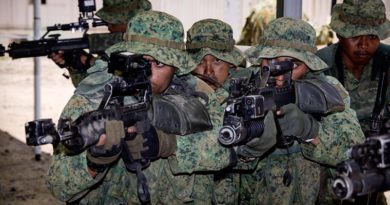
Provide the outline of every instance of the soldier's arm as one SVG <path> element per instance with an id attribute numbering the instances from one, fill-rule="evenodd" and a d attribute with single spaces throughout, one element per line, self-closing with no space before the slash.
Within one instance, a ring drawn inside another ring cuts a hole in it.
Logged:
<path id="1" fill-rule="evenodd" d="M 61 144 L 55 149 L 45 180 L 47 185 L 52 194 L 61 201 L 71 201 L 80 197 L 103 178 L 103 174 L 99 174 L 95 177 L 91 176 L 88 169 L 86 157 L 86 151 L 79 154 L 70 154 Z M 104 85 L 111 81 L 113 77 L 105 71 L 107 65 L 104 61 L 99 61 L 90 69 L 92 73 L 86 78 L 82 82 L 64 108 L 61 115 L 61 118 L 66 119 L 75 120 L 84 113 L 94 110 L 96 110 L 102 98 Z"/>
<path id="2" fill-rule="evenodd" d="M 336 86 L 340 86 L 342 92 L 341 95 L 343 98 L 345 106 L 345 110 L 341 112 L 332 113 L 321 119 L 319 133 L 316 139 L 315 138 L 316 143 L 306 144 L 302 144 L 302 151 L 305 157 L 317 162 L 331 166 L 335 166 L 339 162 L 347 159 L 346 151 L 352 146 L 363 142 L 365 138 L 357 119 L 356 112 L 350 108 L 350 98 L 348 94 L 335 78 L 328 77 L 327 80 L 330 80 Z"/>
<path id="3" fill-rule="evenodd" d="M 101 180 L 102 174 L 93 178 L 88 171 L 86 156 L 86 152 L 78 154 L 70 154 L 66 148 L 60 144 L 54 150 L 53 156 L 51 160 L 48 172 L 45 178 L 46 184 L 53 195 L 58 199 L 62 201 L 69 201 L 87 191 L 92 186 Z M 75 94 L 69 101 L 65 107 L 61 116 L 61 118 L 69 118 L 74 120 L 83 113 L 93 110 L 94 108 L 91 104 L 85 97 Z"/>

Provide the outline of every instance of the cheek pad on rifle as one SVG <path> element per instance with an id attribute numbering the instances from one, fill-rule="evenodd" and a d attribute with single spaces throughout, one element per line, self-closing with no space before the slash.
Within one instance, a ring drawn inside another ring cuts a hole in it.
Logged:
<path id="1" fill-rule="evenodd" d="M 212 129 L 212 124 L 207 110 L 205 106 L 200 102 L 198 98 L 192 96 L 174 95 L 165 95 L 163 96 L 153 96 L 152 103 L 152 108 L 149 113 L 149 119 L 151 119 L 151 123 L 154 127 L 159 129 L 169 134 L 184 135 L 198 132 Z"/>
<path id="2" fill-rule="evenodd" d="M 345 105 L 342 98 L 337 89 L 333 85 L 318 79 L 304 79 L 295 81 L 295 92 L 297 104 L 299 108 L 303 111 L 307 113 L 318 114 L 326 114 L 334 112 L 339 112 L 345 110 Z"/>

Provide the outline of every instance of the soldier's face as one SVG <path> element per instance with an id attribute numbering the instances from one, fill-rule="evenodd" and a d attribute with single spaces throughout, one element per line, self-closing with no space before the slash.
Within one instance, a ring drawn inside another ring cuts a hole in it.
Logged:
<path id="1" fill-rule="evenodd" d="M 305 74 L 309 71 L 309 69 L 306 64 L 301 61 L 300 61 L 297 59 L 289 57 L 276 57 L 278 58 L 270 59 L 263 59 L 261 62 L 261 67 L 263 66 L 267 66 L 272 62 L 279 62 L 286 61 L 288 60 L 293 62 L 294 63 L 294 67 L 291 74 L 291 79 L 293 80 L 297 80 L 303 78 Z M 280 87 L 284 85 L 285 79 L 286 76 L 284 75 L 274 76 L 275 79 L 276 87 Z"/>
<path id="2" fill-rule="evenodd" d="M 111 33 L 121 32 L 122 33 L 126 32 L 127 26 L 126 24 L 114 24 L 108 23 L 107 28 L 108 26 L 108 29 L 110 32 Z"/>
<path id="3" fill-rule="evenodd" d="M 341 55 L 344 62 L 348 64 L 348 63 L 352 63 L 354 65 L 363 65 L 367 64 L 374 54 L 378 47 L 380 42 L 380 39 L 375 35 L 361 35 L 363 36 L 358 36 L 350 38 L 345 38 L 338 36 L 339 38 Z"/>
<path id="4" fill-rule="evenodd" d="M 207 84 L 215 90 L 223 84 L 227 78 L 229 74 L 229 70 L 232 65 L 211 55 L 206 55 L 202 60 L 196 67 L 192 72 L 198 75 L 207 77 L 210 80 L 204 79 Z"/>
<path id="5" fill-rule="evenodd" d="M 171 81 L 175 71 L 175 68 L 171 66 L 166 65 L 155 60 L 153 57 L 149 56 L 144 56 L 144 59 L 148 60 L 151 65 L 151 70 L 152 74 L 150 78 L 151 85 L 153 94 L 160 94 L 166 90 L 166 89 L 169 85 Z"/>

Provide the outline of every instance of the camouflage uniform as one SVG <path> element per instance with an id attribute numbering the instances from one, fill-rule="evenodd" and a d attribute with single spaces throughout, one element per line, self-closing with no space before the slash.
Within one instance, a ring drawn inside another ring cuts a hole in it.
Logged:
<path id="1" fill-rule="evenodd" d="M 192 57 L 196 63 L 200 63 L 205 56 L 210 55 L 231 65 L 228 78 L 225 81 L 222 86 L 218 87 L 215 91 L 204 82 L 198 79 L 197 90 L 206 92 L 211 100 L 216 97 L 218 99 L 210 102 L 214 104 L 209 111 L 210 116 L 214 119 L 216 119 L 213 123 L 214 128 L 213 133 L 210 137 L 202 136 L 211 147 L 223 147 L 216 141 L 219 134 L 219 130 L 222 126 L 225 107 L 220 105 L 228 95 L 228 88 L 230 83 L 230 79 L 234 78 L 250 76 L 251 70 L 238 67 L 243 63 L 244 59 L 240 50 L 234 46 L 235 42 L 233 38 L 233 32 L 231 26 L 217 19 L 205 19 L 194 23 L 187 33 L 187 48 L 188 52 Z M 230 167 L 221 170 L 208 168 L 209 171 L 214 170 L 214 175 L 213 198 L 213 204 L 238 204 L 239 200 L 239 183 L 240 185 L 238 170 L 243 170 L 254 169 L 255 162 L 246 163 L 237 161 L 236 156 L 232 155 L 233 159 Z M 257 154 L 264 152 L 273 146 L 275 141 L 266 137 L 261 137 L 259 141 L 262 146 L 258 149 L 254 148 Z M 237 148 L 226 146 L 226 149 L 237 149 Z M 235 154 L 233 150 L 231 154 Z"/>
<path id="2" fill-rule="evenodd" d="M 379 75 L 380 66 L 388 66 L 390 62 L 390 46 L 381 43 L 373 57 L 365 66 L 360 80 L 357 80 L 350 71 L 345 68 L 340 56 L 336 55 L 339 45 L 338 43 L 322 49 L 318 51 L 317 55 L 325 61 L 330 66 L 326 73 L 339 79 L 344 85 L 351 97 L 351 107 L 355 110 L 364 131 L 368 131 L 370 120 L 376 97 Z M 385 7 L 381 1 L 369 1 L 360 5 L 354 4 L 350 1 L 346 1 L 342 4 L 335 5 L 331 25 L 338 35 L 340 35 L 345 38 L 349 38 L 362 35 L 376 35 L 382 40 L 390 36 L 390 21 L 385 19 Z M 375 25 L 374 22 L 367 22 L 367 24 L 361 24 L 350 22 L 346 19 L 342 19 L 341 16 L 342 10 L 346 10 L 343 15 L 357 20 L 362 19 L 373 19 L 383 23 L 379 25 Z M 341 79 L 341 75 L 340 71 L 344 71 L 344 79 Z M 389 118 L 388 112 L 385 117 Z M 389 96 L 390 88 L 388 92 L 387 96 Z M 336 62 L 340 60 L 340 64 Z"/>
<path id="3" fill-rule="evenodd" d="M 276 148 L 262 158 L 257 167 L 255 172 L 241 175 L 242 184 L 240 192 L 241 196 L 241 204 L 315 204 L 319 188 L 320 164 L 337 165 L 335 164 L 347 158 L 345 152 L 349 146 L 358 143 L 363 142 L 364 138 L 363 134 L 356 118 L 356 114 L 350 107 L 349 98 L 348 94 L 342 86 L 335 78 L 323 75 L 320 71 L 328 66 L 313 53 L 316 51 L 315 42 L 315 31 L 309 24 L 301 20 L 296 20 L 288 18 L 278 18 L 270 23 L 266 28 L 264 32 L 264 36 L 260 39 L 260 44 L 249 49 L 246 53 L 252 64 L 259 64 L 263 58 L 274 58 L 284 56 L 292 57 L 305 63 L 310 70 L 303 78 L 317 78 L 329 83 L 334 86 L 338 90 L 344 101 L 345 107 L 344 111 L 331 113 L 321 118 L 318 136 L 319 141 L 318 145 L 299 143 L 295 142 L 289 149 Z M 288 186 L 284 185 L 283 179 L 287 169 L 292 177 L 292 183 Z"/>
<path id="4" fill-rule="evenodd" d="M 212 131 L 177 137 L 177 149 L 175 154 L 168 158 L 161 158 L 152 162 L 143 172 L 147 178 L 151 197 L 151 204 L 211 204 L 213 174 L 193 174 L 199 171 L 219 170 L 232 164 L 232 150 L 217 146 L 216 138 L 213 134 L 218 130 L 216 126 Z M 46 180 L 48 186 L 53 195 L 61 201 L 76 202 L 83 204 L 140 204 L 137 194 L 137 178 L 135 174 L 127 171 L 121 159 L 113 166 L 93 179 L 88 175 L 85 152 L 78 155 L 68 155 L 59 146 L 55 151 Z M 116 44 L 107 50 L 108 54 L 117 51 L 125 51 L 152 56 L 158 61 L 178 68 L 176 75 L 187 74 L 189 69 L 195 66 L 183 50 L 184 46 L 183 41 L 184 32 L 181 22 L 175 18 L 165 13 L 154 11 L 148 11 L 135 15 L 124 37 L 126 41 Z M 103 86 L 115 78 L 107 72 L 107 63 L 98 59 L 94 67 L 88 70 L 89 74 L 80 84 L 76 91 L 64 109 L 61 117 L 74 120 L 83 113 L 96 109 L 103 96 Z M 222 97 L 217 94 L 213 94 L 208 105 L 208 110 L 212 111 L 214 107 Z M 199 86 L 195 78 L 188 75 L 186 81 L 189 88 Z M 215 115 L 211 113 L 213 123 L 220 123 L 220 119 Z M 166 92 L 176 89 L 173 81 L 172 85 Z M 174 81 L 178 82 L 182 79 L 175 76 Z"/>
<path id="5" fill-rule="evenodd" d="M 351 108 L 355 110 L 361 126 L 365 134 L 369 131 L 371 118 L 376 98 L 379 78 L 381 68 L 387 69 L 387 67 L 390 63 L 390 46 L 380 43 L 380 44 L 371 60 L 365 65 L 360 80 L 356 79 L 352 73 L 345 66 L 339 53 L 340 44 L 336 43 L 318 51 L 317 55 L 329 65 L 329 69 L 325 73 L 339 79 L 351 96 Z M 390 22 L 386 19 L 385 8 L 383 2 L 379 0 L 361 1 L 356 1 L 346 0 L 341 4 L 336 4 L 333 9 L 332 17 L 330 26 L 336 33 L 342 37 L 347 38 L 364 35 L 376 35 L 382 40 L 390 36 Z M 329 204 L 340 203 L 334 200 L 329 202 L 330 198 L 326 193 L 322 193 L 324 197 L 321 202 Z M 385 105 L 389 105 L 389 98 L 390 90 L 388 85 Z M 388 120 L 390 116 L 387 109 L 385 109 L 384 118 Z M 380 204 L 386 204 L 385 201 Z"/>
<path id="6" fill-rule="evenodd" d="M 127 24 L 130 19 L 138 12 L 143 11 L 147 11 L 151 9 L 151 3 L 147 0 L 103 0 L 103 7 L 96 12 L 96 16 L 100 17 L 104 21 L 111 24 Z M 105 49 L 118 42 L 120 42 L 123 34 L 121 33 L 114 33 L 108 34 L 89 34 L 88 39 L 90 47 L 89 49 L 91 53 L 95 53 L 99 55 L 103 54 Z M 71 79 L 74 86 L 77 87 L 80 82 L 88 75 L 87 70 L 70 67 L 68 67 L 69 75 Z"/>

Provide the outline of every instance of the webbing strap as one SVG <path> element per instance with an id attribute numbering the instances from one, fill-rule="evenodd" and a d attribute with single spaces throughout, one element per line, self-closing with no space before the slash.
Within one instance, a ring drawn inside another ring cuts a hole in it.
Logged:
<path id="1" fill-rule="evenodd" d="M 353 24 L 366 25 L 377 26 L 382 24 L 386 21 L 386 17 L 385 16 L 381 18 L 377 19 L 365 19 L 358 16 L 353 16 L 345 15 L 342 10 L 339 17 L 343 22 L 347 22 Z"/>
<path id="2" fill-rule="evenodd" d="M 186 47 L 187 45 L 187 49 L 193 49 L 210 48 L 225 51 L 232 51 L 234 47 L 235 43 L 234 41 L 222 43 L 216 42 L 207 41 L 203 42 L 187 42 Z"/>
<path id="3" fill-rule="evenodd" d="M 281 47 L 293 48 L 294 49 L 306 51 L 314 53 L 317 51 L 317 48 L 313 46 L 306 44 L 301 43 L 297 43 L 292 41 L 283 40 L 279 39 L 278 40 L 268 39 L 261 38 L 259 41 L 260 46 L 261 45 L 264 45 L 272 47 L 274 46 Z"/>
<path id="4" fill-rule="evenodd" d="M 148 37 L 137 35 L 124 35 L 123 39 L 126 41 L 132 41 L 144 43 L 148 43 L 156 45 L 158 45 L 175 49 L 184 50 L 185 50 L 185 45 L 186 44 L 173 41 L 166 40 L 162 40 L 158 38 Z"/>

